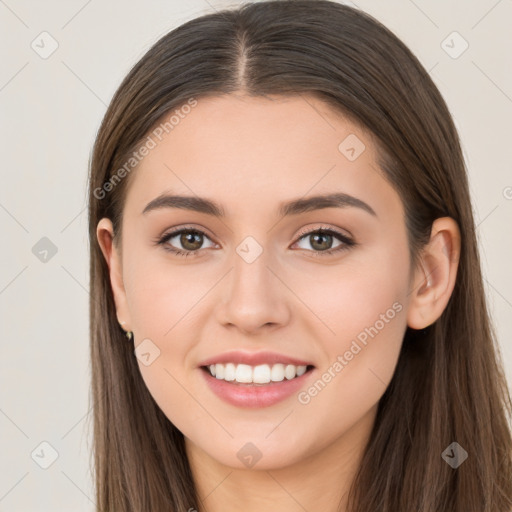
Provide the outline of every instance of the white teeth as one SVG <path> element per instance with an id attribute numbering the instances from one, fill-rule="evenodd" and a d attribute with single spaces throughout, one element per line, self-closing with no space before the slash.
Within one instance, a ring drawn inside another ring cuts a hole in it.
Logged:
<path id="1" fill-rule="evenodd" d="M 285 368 L 284 372 L 284 376 L 289 380 L 293 379 L 296 375 L 296 367 L 293 365 L 287 365 Z"/>
<path id="2" fill-rule="evenodd" d="M 215 367 L 215 374 L 216 378 L 220 379 L 224 379 L 224 369 L 225 369 L 224 365 L 220 364 L 216 364 Z"/>
<path id="3" fill-rule="evenodd" d="M 208 366 L 211 375 L 220 380 L 233 381 L 241 383 L 247 383 L 266 384 L 271 382 L 279 382 L 285 379 L 289 380 L 302 375 L 306 372 L 307 366 L 286 365 L 279 363 L 271 366 L 267 364 L 258 365 L 254 367 L 246 364 L 240 364 L 236 365 L 233 363 L 222 364 L 218 363 Z"/>
<path id="4" fill-rule="evenodd" d="M 225 365 L 224 378 L 227 381 L 234 381 L 236 377 L 236 368 L 234 364 L 233 363 L 229 363 Z"/>
<path id="5" fill-rule="evenodd" d="M 282 364 L 276 364 L 272 366 L 271 373 L 271 380 L 275 382 L 283 381 L 285 376 L 284 369 L 284 365 Z"/>
<path id="6" fill-rule="evenodd" d="M 239 364 L 236 368 L 235 379 L 237 382 L 246 383 L 251 383 L 252 381 L 252 367 L 248 365 L 243 364 Z"/>
<path id="7" fill-rule="evenodd" d="M 299 376 L 303 375 L 306 371 L 307 367 L 305 366 L 298 366 L 297 369 L 297 376 Z"/>
<path id="8" fill-rule="evenodd" d="M 271 378 L 271 371 L 269 365 L 264 364 L 254 367 L 253 372 L 253 383 L 265 384 L 270 382 Z"/>

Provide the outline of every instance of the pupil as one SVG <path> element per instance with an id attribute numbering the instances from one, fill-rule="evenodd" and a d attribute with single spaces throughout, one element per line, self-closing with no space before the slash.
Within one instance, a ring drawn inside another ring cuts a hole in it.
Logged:
<path id="1" fill-rule="evenodd" d="M 315 234 L 311 236 L 313 237 L 312 247 L 316 247 L 315 246 L 319 240 L 323 238 L 325 242 L 326 237 L 329 241 L 333 242 L 332 241 L 332 235 L 326 234 Z M 331 244 L 327 243 L 328 247 L 322 246 L 321 241 L 319 247 L 317 244 L 316 248 L 321 251 L 329 249 Z"/>
<path id="2" fill-rule="evenodd" d="M 182 234 L 180 242 L 187 250 L 192 250 L 200 248 L 201 244 L 201 236 L 199 233 L 195 232 L 191 232 L 183 234 Z M 187 244 L 191 244 L 191 247 L 187 247 Z M 194 245 L 194 241 L 195 239 L 195 243 Z"/>

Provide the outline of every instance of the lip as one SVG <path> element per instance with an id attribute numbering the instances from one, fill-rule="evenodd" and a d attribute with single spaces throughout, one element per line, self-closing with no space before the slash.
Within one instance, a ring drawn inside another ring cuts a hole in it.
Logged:
<path id="1" fill-rule="evenodd" d="M 296 394 L 310 376 L 314 372 L 315 368 L 310 366 L 306 372 L 302 375 L 289 380 L 285 378 L 283 381 L 266 384 L 253 384 L 230 382 L 213 377 L 206 368 L 200 368 L 199 370 L 211 390 L 221 399 L 228 403 L 237 407 L 248 408 L 259 408 L 271 406 L 288 398 L 294 394 Z"/>
<path id="2" fill-rule="evenodd" d="M 315 366 L 310 362 L 306 361 L 282 354 L 268 351 L 252 352 L 237 351 L 230 351 L 210 358 L 199 363 L 198 367 L 207 366 L 218 363 L 221 364 L 231 363 L 238 364 L 246 364 L 252 366 L 263 364 L 267 364 L 271 365 L 280 363 L 285 364 L 291 364 L 297 366 Z"/>

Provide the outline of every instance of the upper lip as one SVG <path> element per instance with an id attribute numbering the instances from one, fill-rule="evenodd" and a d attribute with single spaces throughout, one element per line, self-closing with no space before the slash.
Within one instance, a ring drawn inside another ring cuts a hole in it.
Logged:
<path id="1" fill-rule="evenodd" d="M 312 364 L 306 361 L 283 354 L 268 351 L 250 352 L 238 351 L 229 351 L 202 361 L 198 366 L 207 366 L 218 363 L 221 364 L 231 363 L 238 364 L 246 364 L 252 366 L 264 364 L 272 365 L 278 363 L 295 365 L 296 366 L 307 366 Z"/>

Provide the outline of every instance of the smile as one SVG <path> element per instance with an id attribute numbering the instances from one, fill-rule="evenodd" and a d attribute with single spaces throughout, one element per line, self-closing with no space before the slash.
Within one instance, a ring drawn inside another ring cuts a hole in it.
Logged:
<path id="1" fill-rule="evenodd" d="M 200 367 L 200 372 L 205 380 L 208 387 L 218 398 L 231 405 L 241 408 L 259 408 L 271 406 L 295 395 L 305 386 L 307 381 L 314 372 L 316 367 L 310 365 L 306 366 L 285 365 L 277 363 L 272 365 L 263 364 L 254 367 L 243 364 L 226 363 Z M 212 372 L 216 373 L 215 377 Z"/>
<path id="2" fill-rule="evenodd" d="M 206 367 L 212 376 L 216 379 L 243 384 L 267 384 L 271 382 L 280 382 L 285 379 L 290 380 L 303 375 L 307 371 L 307 366 L 277 363 L 272 365 L 264 364 L 253 366 L 245 364 L 237 364 L 233 363 L 221 364 L 217 363 Z"/>

